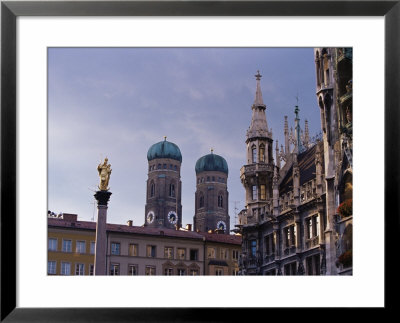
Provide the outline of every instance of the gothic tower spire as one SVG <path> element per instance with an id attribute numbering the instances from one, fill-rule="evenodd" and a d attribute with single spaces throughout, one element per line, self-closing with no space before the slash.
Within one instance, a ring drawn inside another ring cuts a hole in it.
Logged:
<path id="1" fill-rule="evenodd" d="M 266 110 L 262 95 L 260 82 L 261 78 L 261 74 L 258 70 L 256 76 L 256 91 L 254 103 L 251 108 L 252 112 L 251 122 L 246 134 L 247 156 L 247 164 L 242 167 L 240 173 L 241 180 L 246 190 L 246 197 L 247 219 L 248 223 L 256 223 L 265 220 L 272 212 L 272 180 L 274 168 L 273 155 L 273 146 L 272 131 L 268 128 L 265 110 Z"/>
<path id="2" fill-rule="evenodd" d="M 265 111 L 266 110 L 266 106 L 263 101 L 260 82 L 262 75 L 257 70 L 256 79 L 256 91 L 255 98 L 254 102 L 252 106 L 252 117 L 250 126 L 247 133 L 247 138 L 258 137 L 262 136 L 272 138 L 272 135 L 268 129 Z"/>

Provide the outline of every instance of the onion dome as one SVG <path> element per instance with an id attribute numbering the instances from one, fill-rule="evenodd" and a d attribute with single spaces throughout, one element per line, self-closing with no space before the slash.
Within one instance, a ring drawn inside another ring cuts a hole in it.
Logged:
<path id="1" fill-rule="evenodd" d="M 150 161 L 157 158 L 167 158 L 176 160 L 180 162 L 182 162 L 182 156 L 179 147 L 175 144 L 166 140 L 166 137 L 164 137 L 164 141 L 159 142 L 151 146 L 148 151 L 147 156 L 148 161 Z"/>
<path id="2" fill-rule="evenodd" d="M 211 149 L 211 153 L 200 158 L 196 163 L 195 168 L 196 174 L 206 171 L 216 171 L 223 172 L 227 174 L 228 174 L 228 166 L 226 160 L 222 157 L 213 153 Z"/>

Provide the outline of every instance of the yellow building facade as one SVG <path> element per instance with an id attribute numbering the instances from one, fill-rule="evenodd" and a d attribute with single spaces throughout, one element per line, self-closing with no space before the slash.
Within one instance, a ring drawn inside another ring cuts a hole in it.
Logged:
<path id="1" fill-rule="evenodd" d="M 72 214 L 64 214 L 62 219 L 48 219 L 48 267 L 47 271 L 48 275 L 93 275 L 94 265 L 95 239 L 95 222 L 76 221 L 77 216 Z"/>

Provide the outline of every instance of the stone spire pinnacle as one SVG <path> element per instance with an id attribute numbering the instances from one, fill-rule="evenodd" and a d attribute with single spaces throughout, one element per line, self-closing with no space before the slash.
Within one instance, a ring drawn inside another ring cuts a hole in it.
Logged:
<path id="1" fill-rule="evenodd" d="M 309 133 L 308 120 L 305 120 L 304 141 L 304 145 L 305 147 L 309 147 L 310 141 Z"/>
<path id="2" fill-rule="evenodd" d="M 252 117 L 250 126 L 247 132 L 247 139 L 258 137 L 267 137 L 272 138 L 272 134 L 268 128 L 265 110 L 266 110 L 266 106 L 263 101 L 260 83 L 261 75 L 258 70 L 255 76 L 257 81 L 256 87 L 256 91 L 255 100 L 252 106 Z"/>
<path id="3" fill-rule="evenodd" d="M 255 97 L 254 106 L 261 107 L 266 107 L 263 101 L 261 89 L 260 82 L 262 76 L 258 70 L 256 75 L 255 75 L 257 82 L 256 89 L 256 93 Z"/>

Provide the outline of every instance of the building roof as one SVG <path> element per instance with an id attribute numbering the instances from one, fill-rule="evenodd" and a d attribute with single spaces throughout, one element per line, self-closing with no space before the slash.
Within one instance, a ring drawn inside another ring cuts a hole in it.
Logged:
<path id="1" fill-rule="evenodd" d="M 200 232 L 197 233 L 205 237 L 205 241 L 223 243 L 241 245 L 242 241 L 242 236 L 240 235 L 220 234 L 216 233 Z"/>
<path id="2" fill-rule="evenodd" d="M 198 174 L 205 171 L 219 171 L 228 174 L 228 166 L 226 160 L 222 157 L 216 154 L 212 153 L 211 153 L 204 156 L 197 160 L 195 167 L 196 174 Z"/>
<path id="3" fill-rule="evenodd" d="M 182 162 L 182 155 L 178 146 L 172 142 L 166 141 L 166 137 L 165 140 L 152 145 L 149 149 L 147 154 L 147 158 L 149 162 L 150 161 L 157 158 L 167 158 L 176 160 L 180 162 Z"/>
<path id="4" fill-rule="evenodd" d="M 300 172 L 300 186 L 309 181 L 315 178 L 316 171 L 315 160 L 315 156 L 317 144 L 297 155 L 297 159 Z M 293 164 L 288 170 L 286 174 L 280 184 L 280 194 L 286 193 L 293 189 Z M 321 154 L 323 154 L 323 146 L 321 141 L 320 146 Z M 322 172 L 324 172 L 324 167 L 322 167 Z M 323 158 L 321 158 L 323 164 Z"/>
<path id="5" fill-rule="evenodd" d="M 166 228 L 161 228 L 142 226 L 131 226 L 120 224 L 107 224 L 107 231 L 109 232 L 134 234 L 143 235 L 158 236 L 180 238 L 195 239 L 215 242 L 240 245 L 242 241 L 242 237 L 237 235 L 232 235 L 212 233 L 195 232 L 195 231 L 178 230 Z M 96 231 L 96 222 L 84 221 L 70 221 L 60 218 L 52 218 L 48 217 L 48 227 L 67 228 L 79 229 Z"/>

